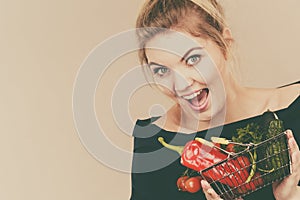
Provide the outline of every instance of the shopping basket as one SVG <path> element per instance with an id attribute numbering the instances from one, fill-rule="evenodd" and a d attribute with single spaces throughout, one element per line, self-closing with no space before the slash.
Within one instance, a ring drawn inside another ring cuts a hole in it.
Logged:
<path id="1" fill-rule="evenodd" d="M 233 153 L 228 156 L 228 158 L 205 169 L 199 172 L 203 179 L 208 181 L 212 187 L 217 193 L 219 196 L 225 200 L 231 200 L 239 197 L 243 197 L 250 194 L 286 177 L 291 173 L 291 164 L 287 142 L 286 132 L 283 132 L 264 141 L 257 144 L 250 144 L 242 151 L 238 153 Z M 243 174 L 246 170 L 248 174 L 255 173 L 255 175 L 249 180 L 241 182 Z M 232 160 L 239 164 L 239 170 L 232 169 L 229 164 Z M 213 174 L 219 171 L 222 170 L 223 176 L 216 180 Z"/>

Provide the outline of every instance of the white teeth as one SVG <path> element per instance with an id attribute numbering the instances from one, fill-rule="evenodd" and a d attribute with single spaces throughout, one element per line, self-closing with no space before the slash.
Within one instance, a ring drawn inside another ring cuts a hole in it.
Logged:
<path id="1" fill-rule="evenodd" d="M 202 90 L 199 90 L 199 91 L 190 95 L 184 96 L 181 97 L 185 98 L 183 99 L 190 100 L 194 98 L 202 92 Z"/>

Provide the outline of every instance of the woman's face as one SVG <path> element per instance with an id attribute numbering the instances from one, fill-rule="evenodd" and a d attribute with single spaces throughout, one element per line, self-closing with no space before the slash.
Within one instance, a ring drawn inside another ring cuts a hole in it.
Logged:
<path id="1" fill-rule="evenodd" d="M 185 113 L 193 116 L 200 120 L 211 120 L 211 118 L 224 109 L 225 103 L 225 94 L 223 85 L 223 81 L 226 77 L 227 71 L 225 65 L 225 59 L 223 54 L 217 45 L 211 41 L 196 37 L 193 36 L 187 33 L 175 32 L 170 32 L 158 34 L 146 43 L 145 50 L 149 67 L 155 82 L 164 93 L 176 101 Z"/>

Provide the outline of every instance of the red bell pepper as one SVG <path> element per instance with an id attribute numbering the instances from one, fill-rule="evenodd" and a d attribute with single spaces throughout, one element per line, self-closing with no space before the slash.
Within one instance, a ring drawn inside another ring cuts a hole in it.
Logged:
<path id="1" fill-rule="evenodd" d="M 161 144 L 169 149 L 173 150 L 177 152 L 181 155 L 181 164 L 189 168 L 199 172 L 220 162 L 228 158 L 228 155 L 227 155 L 215 148 L 196 140 L 188 141 L 185 146 L 176 146 L 166 143 L 162 137 L 158 138 L 158 139 Z M 204 177 L 208 180 L 214 180 L 227 185 L 231 187 L 239 187 L 245 183 L 249 175 L 247 168 L 249 167 L 249 161 L 247 157 L 243 157 L 238 159 L 231 159 L 208 170 L 202 173 Z M 245 184 L 246 190 L 255 190 L 255 185 L 249 184 Z"/>

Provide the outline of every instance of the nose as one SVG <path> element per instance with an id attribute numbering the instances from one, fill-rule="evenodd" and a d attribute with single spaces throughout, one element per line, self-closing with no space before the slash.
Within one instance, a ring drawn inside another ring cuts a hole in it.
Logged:
<path id="1" fill-rule="evenodd" d="M 187 90 L 188 87 L 192 85 L 192 79 L 188 74 L 183 72 L 183 69 L 182 71 L 176 70 L 174 74 L 174 90 L 179 93 L 185 90 Z"/>

